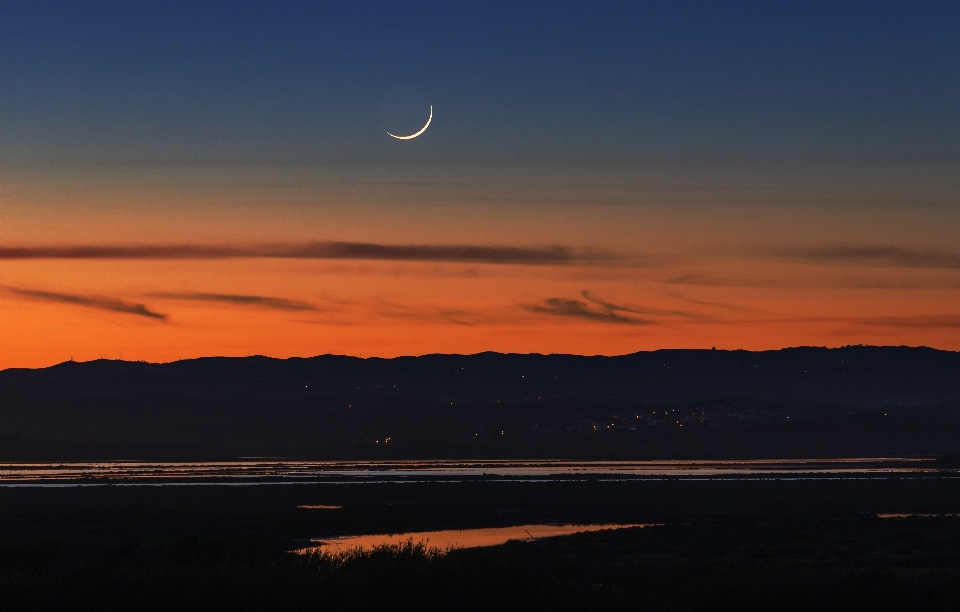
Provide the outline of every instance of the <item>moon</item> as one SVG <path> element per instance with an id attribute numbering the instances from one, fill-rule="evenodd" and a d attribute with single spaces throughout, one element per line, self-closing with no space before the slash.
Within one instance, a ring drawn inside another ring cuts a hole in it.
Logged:
<path id="1" fill-rule="evenodd" d="M 396 135 L 389 132 L 386 132 L 388 135 L 396 139 L 404 140 L 408 140 L 413 139 L 421 135 L 426 131 L 430 124 L 432 120 L 432 105 L 430 105 L 429 117 L 425 125 L 418 131 L 410 135 L 404 136 Z"/>

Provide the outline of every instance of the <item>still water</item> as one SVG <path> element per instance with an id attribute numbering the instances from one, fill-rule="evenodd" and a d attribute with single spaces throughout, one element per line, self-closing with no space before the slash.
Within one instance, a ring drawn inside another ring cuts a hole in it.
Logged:
<path id="1" fill-rule="evenodd" d="M 899 477 L 944 474 L 945 470 L 930 458 L 861 458 L 753 460 L 593 461 L 545 460 L 531 461 L 495 460 L 361 461 L 313 461 L 264 458 L 251 458 L 246 460 L 218 462 L 173 462 L 123 461 L 45 463 L 0 463 L 0 486 L 65 486 L 154 484 L 227 484 L 231 485 L 317 483 L 448 481 L 485 479 L 527 481 L 550 480 L 662 478 L 675 477 L 733 477 L 821 478 L 830 476 Z"/>
<path id="2" fill-rule="evenodd" d="M 430 531 L 392 534 L 346 536 L 313 540 L 317 545 L 300 549 L 296 552 L 304 554 L 313 552 L 336 553 L 355 549 L 368 550 L 378 546 L 389 545 L 399 545 L 408 542 L 442 550 L 453 548 L 468 548 L 499 545 L 511 540 L 528 541 L 583 532 L 647 526 L 643 524 L 608 524 L 574 525 L 531 524 L 511 527 Z"/>

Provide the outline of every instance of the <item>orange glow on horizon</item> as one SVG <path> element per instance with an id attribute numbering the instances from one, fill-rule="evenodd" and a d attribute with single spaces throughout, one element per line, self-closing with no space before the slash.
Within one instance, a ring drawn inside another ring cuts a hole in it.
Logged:
<path id="1" fill-rule="evenodd" d="M 548 180 L 530 184 L 482 174 L 491 202 L 467 204 L 463 182 L 396 183 L 394 196 L 361 182 L 338 185 L 322 181 L 300 189 L 245 188 L 236 176 L 203 179 L 52 177 L 15 176 L 6 185 L 0 247 L 142 244 L 259 244 L 333 240 L 363 242 L 391 249 L 405 245 L 470 245 L 495 249 L 563 248 L 611 254 L 608 259 L 543 264 L 464 262 L 454 253 L 448 261 L 359 259 L 262 258 L 188 259 L 0 259 L 0 368 L 47 366 L 70 359 L 116 358 L 162 361 L 213 355 L 309 356 L 326 353 L 386 357 L 432 353 L 523 352 L 613 355 L 662 348 L 774 349 L 797 345 L 902 344 L 960 350 L 960 259 L 954 247 L 960 212 L 932 205 L 911 209 L 891 205 L 857 205 L 825 190 L 818 204 L 715 202 L 733 195 L 724 189 L 650 192 L 638 187 L 571 187 L 569 201 L 551 205 L 547 200 L 564 195 Z M 590 192 L 611 200 L 593 204 Z"/>

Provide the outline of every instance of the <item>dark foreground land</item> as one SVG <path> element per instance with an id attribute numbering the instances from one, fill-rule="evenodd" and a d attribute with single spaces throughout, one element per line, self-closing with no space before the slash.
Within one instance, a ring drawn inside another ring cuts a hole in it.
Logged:
<path id="1" fill-rule="evenodd" d="M 960 610 L 960 517 L 943 516 L 960 512 L 960 479 L 934 476 L 925 478 L 818 480 L 686 480 L 526 483 L 488 482 L 321 485 L 35 488 L 0 488 L 0 607 L 5 610 L 363 610 L 386 609 L 451 610 Z M 312 538 L 340 534 L 515 525 L 540 522 L 657 523 L 649 527 L 594 533 L 437 554 L 413 546 L 336 558 L 290 554 Z M 880 513 L 941 515 L 879 519 Z M 340 505 L 340 509 L 303 509 L 303 505 Z"/>
<path id="2" fill-rule="evenodd" d="M 941 457 L 930 472 L 818 479 L 690 478 L 524 482 L 455 476 L 444 482 L 325 483 L 248 486 L 121 486 L 42 488 L 0 487 L 0 610 L 646 610 L 667 611 L 708 610 L 960 610 L 960 499 L 956 454 L 960 456 L 960 353 L 903 347 L 803 348 L 774 351 L 657 351 L 609 358 L 560 355 L 436 355 L 385 360 L 327 356 L 306 359 L 214 358 L 159 364 L 99 361 L 0 372 L 0 461 L 231 460 L 241 457 L 349 459 L 446 458 L 678 459 L 687 458 Z M 653 525 L 442 553 L 411 546 L 334 557 L 291 554 L 317 537 L 521 525 L 533 523 L 612 523 Z"/>

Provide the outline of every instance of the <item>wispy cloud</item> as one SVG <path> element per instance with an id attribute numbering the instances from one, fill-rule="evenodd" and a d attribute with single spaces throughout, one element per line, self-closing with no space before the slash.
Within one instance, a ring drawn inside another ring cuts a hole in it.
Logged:
<path id="1" fill-rule="evenodd" d="M 8 292 L 18 295 L 24 298 L 43 301 L 69 304 L 111 312 L 127 314 L 167 321 L 167 315 L 150 310 L 145 304 L 130 302 L 116 298 L 97 296 L 89 296 L 28 289 L 7 286 L 3 288 Z"/>
<path id="2" fill-rule="evenodd" d="M 393 318 L 446 323 L 465 326 L 502 323 L 511 318 L 509 314 L 495 310 L 468 310 L 454 305 L 434 304 L 414 304 L 393 302 L 385 300 L 381 300 L 372 306 L 378 316 Z"/>
<path id="3" fill-rule="evenodd" d="M 913 315 L 835 318 L 828 317 L 818 318 L 807 317 L 796 320 L 799 322 L 840 323 L 848 326 L 861 327 L 886 328 L 937 329 L 953 329 L 960 328 L 960 315 Z"/>
<path id="4" fill-rule="evenodd" d="M 647 325 L 655 323 L 654 321 L 635 318 L 623 315 L 615 309 L 594 302 L 590 303 L 579 300 L 553 297 L 545 299 L 541 304 L 525 305 L 521 306 L 527 311 L 554 316 L 576 318 L 605 323 L 632 325 Z"/>
<path id="5" fill-rule="evenodd" d="M 945 276 L 952 274 L 941 267 L 937 273 L 932 269 L 926 270 L 940 276 L 922 276 L 917 273 L 908 278 L 897 277 L 891 278 L 884 277 L 888 272 L 880 269 L 874 275 L 865 275 L 860 271 L 843 275 L 804 275 L 756 276 L 752 277 L 744 276 L 708 274 L 685 274 L 664 279 L 664 285 L 718 287 L 730 287 L 768 289 L 801 288 L 815 289 L 819 288 L 840 289 L 886 289 L 901 290 L 924 289 L 950 289 L 960 287 L 960 278 Z M 718 303 L 701 302 L 705 305 L 721 305 Z M 702 303 L 695 300 L 677 297 L 695 303 Z"/>
<path id="6" fill-rule="evenodd" d="M 765 312 L 758 309 L 745 307 L 740 305 L 732 304 L 726 302 L 710 301 L 691 298 L 670 290 L 668 285 L 665 282 L 665 291 L 667 295 L 675 299 L 695 304 L 743 312 Z"/>
<path id="7" fill-rule="evenodd" d="M 685 285 L 721 287 L 781 288 L 797 286 L 798 281 L 794 279 L 776 278 L 751 278 L 735 276 L 691 273 L 693 274 L 684 274 L 664 279 L 663 284 L 668 285 Z"/>
<path id="8" fill-rule="evenodd" d="M 896 316 L 865 318 L 854 319 L 856 322 L 866 326 L 881 327 L 904 328 L 921 328 L 926 329 L 949 328 L 960 328 L 960 315 L 917 315 L 915 316 Z"/>
<path id="9" fill-rule="evenodd" d="M 315 311 L 319 310 L 316 306 L 307 302 L 282 298 L 265 296 L 207 293 L 154 293 L 153 296 L 168 299 L 220 303 L 292 311 Z"/>
<path id="10" fill-rule="evenodd" d="M 935 250 L 908 249 L 890 245 L 858 246 L 839 245 L 815 248 L 796 248 L 778 249 L 773 251 L 773 255 L 780 258 L 801 260 L 815 263 L 868 265 L 892 267 L 960 269 L 960 253 Z"/>
<path id="11" fill-rule="evenodd" d="M 377 315 L 394 318 L 446 323 L 464 326 L 470 326 L 491 322 L 488 317 L 484 318 L 476 313 L 455 309 L 437 308 L 431 309 L 427 308 L 418 311 L 382 310 L 377 311 Z"/>
<path id="12" fill-rule="evenodd" d="M 463 245 L 396 245 L 356 242 L 317 241 L 302 243 L 239 245 L 165 244 L 131 245 L 83 245 L 0 247 L 0 260 L 33 259 L 181 259 L 277 258 L 444 262 L 497 264 L 564 265 L 591 263 L 618 258 L 606 251 L 577 249 L 566 246 L 527 247 Z"/>
<path id="13" fill-rule="evenodd" d="M 865 327 L 878 328 L 949 329 L 960 328 L 960 315 L 941 314 L 937 315 L 913 315 L 862 317 L 821 317 L 807 316 L 772 318 L 763 317 L 750 320 L 750 325 L 815 324 L 840 325 L 845 329 L 860 329 Z M 711 323 L 725 325 L 741 325 L 747 321 L 741 319 L 716 320 Z"/>
<path id="14" fill-rule="evenodd" d="M 631 305 L 622 305 L 609 302 L 596 297 L 589 290 L 585 290 L 580 293 L 588 301 L 599 306 L 605 311 L 657 316 L 675 316 L 699 319 L 704 316 L 690 311 L 660 309 Z"/>

